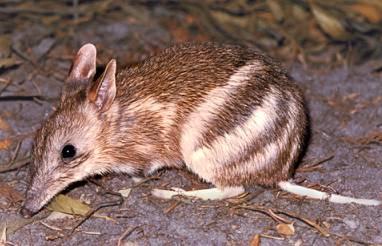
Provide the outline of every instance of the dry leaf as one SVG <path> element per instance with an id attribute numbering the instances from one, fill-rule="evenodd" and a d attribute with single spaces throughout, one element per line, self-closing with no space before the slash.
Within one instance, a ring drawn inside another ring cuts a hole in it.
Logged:
<path id="1" fill-rule="evenodd" d="M 131 190 L 131 188 L 127 188 L 129 189 L 124 189 L 117 191 L 125 198 L 129 197 Z"/>
<path id="2" fill-rule="evenodd" d="M 55 211 L 53 211 L 49 216 L 45 218 L 45 221 L 52 221 L 56 220 L 69 219 L 73 218 L 73 216 L 69 214 L 64 213 Z"/>
<path id="3" fill-rule="evenodd" d="M 10 125 L 4 120 L 5 119 L 0 118 L 0 130 L 3 131 L 7 131 L 11 129 Z"/>
<path id="4" fill-rule="evenodd" d="M 350 38 L 350 34 L 346 31 L 344 26 L 343 25 L 340 20 L 339 20 L 334 16 L 330 14 L 326 11 L 319 7 L 315 5 L 311 5 L 312 10 L 315 18 L 318 24 L 324 32 L 334 39 L 342 41 L 347 40 Z"/>
<path id="5" fill-rule="evenodd" d="M 251 240 L 249 245 L 252 246 L 260 246 L 261 240 L 260 235 L 258 234 L 256 234 Z"/>
<path id="6" fill-rule="evenodd" d="M 80 215 L 84 216 L 89 212 L 91 208 L 87 205 L 78 200 L 65 195 L 59 194 L 60 195 L 56 196 L 48 206 L 48 209 L 58 212 L 74 215 Z"/>
<path id="7" fill-rule="evenodd" d="M 80 200 L 74 199 L 70 197 L 65 195 L 59 194 L 60 195 L 56 196 L 48 206 L 48 210 L 49 209 L 53 211 L 72 215 L 79 215 L 84 216 L 91 211 L 91 207 L 81 202 Z M 106 216 L 101 215 L 96 213 L 92 216 L 99 218 L 102 218 L 106 220 L 116 221 L 113 218 Z"/>
<path id="8" fill-rule="evenodd" d="M 240 16 L 233 16 L 221 11 L 211 11 L 212 16 L 224 29 L 228 31 L 232 31 L 232 33 L 235 33 L 236 28 L 241 28 L 245 29 L 248 28 L 249 23 L 250 19 Z"/>
<path id="9" fill-rule="evenodd" d="M 0 37 L 0 58 L 2 58 L 9 57 L 11 54 L 11 40 L 9 36 L 3 35 L 1 36 Z"/>
<path id="10" fill-rule="evenodd" d="M 56 43 L 56 39 L 49 37 L 47 38 L 42 39 L 38 45 L 32 48 L 33 53 L 36 59 L 40 59 L 46 55 L 53 47 Z"/>
<path id="11" fill-rule="evenodd" d="M 0 68 L 2 69 L 12 67 L 18 65 L 20 65 L 22 62 L 12 57 L 8 58 L 4 58 L 0 59 Z"/>
<path id="12" fill-rule="evenodd" d="M 293 224 L 294 223 L 288 224 L 281 223 L 276 226 L 276 228 L 277 232 L 282 235 L 287 236 L 291 236 L 295 234 L 295 230 Z"/>
<path id="13" fill-rule="evenodd" d="M 301 6 L 297 4 L 292 4 L 291 12 L 294 18 L 299 21 L 304 21 L 308 20 L 309 17 L 310 19 L 310 14 Z"/>
<path id="14" fill-rule="evenodd" d="M 15 203 L 23 200 L 23 195 L 22 197 L 21 193 L 16 190 L 11 186 L 5 183 L 0 183 L 0 197 L 4 198 L 11 203 Z"/>
<path id="15" fill-rule="evenodd" d="M 322 223 L 325 228 L 329 229 L 331 225 L 330 224 L 329 222 L 323 221 Z"/>
<path id="16" fill-rule="evenodd" d="M 0 246 L 5 245 L 6 245 L 7 237 L 6 233 L 7 231 L 7 227 L 5 223 L 2 227 L 3 227 L 0 239 Z"/>
<path id="17" fill-rule="evenodd" d="M 377 8 L 382 9 L 382 1 L 380 0 L 364 0 L 361 2 L 365 2 L 373 5 Z"/>
<path id="18" fill-rule="evenodd" d="M 284 20 L 284 14 L 283 7 L 280 2 L 281 1 L 275 0 L 267 0 L 266 2 L 268 6 L 276 20 L 280 22 Z"/>
<path id="19" fill-rule="evenodd" d="M 372 23 L 379 23 L 382 19 L 382 9 L 378 8 L 378 7 L 371 4 L 363 3 L 359 2 L 361 3 L 356 3 L 349 6 L 349 10 L 354 12 L 360 15 L 365 17 L 366 19 Z"/>

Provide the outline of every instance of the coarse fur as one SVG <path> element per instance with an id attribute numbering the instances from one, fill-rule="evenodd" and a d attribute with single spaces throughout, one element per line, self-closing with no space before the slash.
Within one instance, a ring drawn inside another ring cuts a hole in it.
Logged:
<path id="1" fill-rule="evenodd" d="M 32 181 L 28 190 L 24 207 L 26 211 L 35 213 L 55 195 L 70 184 L 93 175 L 114 172 L 123 172 L 134 176 L 147 175 L 162 167 L 186 167 L 204 180 L 220 188 L 254 184 L 272 186 L 290 178 L 302 148 L 307 127 L 307 119 L 301 91 L 281 68 L 266 57 L 252 50 L 232 45 L 220 45 L 212 43 L 198 44 L 184 44 L 169 48 L 135 66 L 116 73 L 116 61 L 112 60 L 101 77 L 94 81 L 96 52 L 95 47 L 89 44 L 83 46 L 77 54 L 65 85 L 59 107 L 45 122 L 37 133 L 33 152 Z M 66 143 L 75 146 L 77 153 L 73 160 L 62 160 L 61 152 Z"/>

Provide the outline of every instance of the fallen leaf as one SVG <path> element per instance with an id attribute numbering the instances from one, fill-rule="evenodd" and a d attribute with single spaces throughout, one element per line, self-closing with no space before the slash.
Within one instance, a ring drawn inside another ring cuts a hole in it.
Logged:
<path id="1" fill-rule="evenodd" d="M 363 145 L 374 144 L 381 144 L 382 142 L 382 132 L 380 131 L 371 131 L 363 137 L 360 137 L 355 140 L 355 143 L 358 143 Z"/>
<path id="2" fill-rule="evenodd" d="M 346 31 L 344 26 L 341 21 L 327 11 L 315 5 L 311 5 L 312 11 L 315 18 L 318 24 L 323 31 L 331 37 L 336 40 L 344 41 L 349 39 L 350 38 L 350 34 Z"/>
<path id="3" fill-rule="evenodd" d="M 136 242 L 130 241 L 126 241 L 128 242 L 124 242 L 123 245 L 124 246 L 136 246 L 140 245 Z"/>
<path id="4" fill-rule="evenodd" d="M 74 215 L 80 215 L 85 216 L 91 209 L 89 206 L 76 199 L 74 199 L 70 197 L 65 195 L 59 194 L 60 195 L 56 196 L 48 206 L 48 210 L 49 209 L 53 211 Z"/>
<path id="5" fill-rule="evenodd" d="M 0 244 L 1 246 L 4 245 L 4 246 L 6 245 L 7 237 L 6 233 L 7 231 L 7 227 L 5 223 L 2 227 L 3 227 L 0 239 Z"/>
<path id="6" fill-rule="evenodd" d="M 293 224 L 294 223 L 289 224 L 281 223 L 276 226 L 276 228 L 277 232 L 282 235 L 287 236 L 291 236 L 295 234 L 295 230 Z"/>
<path id="7" fill-rule="evenodd" d="M 23 62 L 22 61 L 15 59 L 17 58 L 11 57 L 9 58 L 4 58 L 0 59 L 0 68 L 4 69 L 7 68 L 19 65 Z"/>
<path id="8" fill-rule="evenodd" d="M 64 213 L 55 211 L 54 211 L 46 218 L 44 219 L 47 221 L 51 221 L 65 219 L 69 219 L 73 218 L 73 216 L 69 214 Z"/>
<path id="9" fill-rule="evenodd" d="M 325 228 L 329 229 L 331 225 L 330 224 L 329 222 L 323 221 L 322 223 Z"/>
<path id="10" fill-rule="evenodd" d="M 41 41 L 38 45 L 32 48 L 32 50 L 37 60 L 40 59 L 46 55 L 53 47 L 56 43 L 56 39 L 49 37 L 42 40 Z"/>
<path id="11" fill-rule="evenodd" d="M 179 25 L 173 22 L 171 22 L 169 23 L 169 27 L 168 29 L 176 42 L 184 42 L 190 40 L 190 34 L 188 30 L 187 30 L 183 27 L 177 26 Z"/>
<path id="12" fill-rule="evenodd" d="M 0 130 L 5 131 L 7 131 L 11 129 L 9 124 L 4 120 L 1 118 L 0 119 Z"/>
<path id="13" fill-rule="evenodd" d="M 380 9 L 382 9 L 382 1 L 378 0 L 365 0 L 363 1 L 371 4 Z"/>
<path id="14" fill-rule="evenodd" d="M 23 195 L 22 197 L 21 193 L 16 190 L 11 186 L 5 183 L 0 183 L 0 197 L 4 198 L 11 203 L 15 203 L 23 200 Z"/>
<path id="15" fill-rule="evenodd" d="M 303 7 L 297 4 L 293 4 L 292 7 L 291 11 L 294 18 L 299 21 L 307 21 L 309 19 L 310 15 L 307 10 Z"/>
<path id="16" fill-rule="evenodd" d="M 48 206 L 48 210 L 49 209 L 53 211 L 71 215 L 78 215 L 85 216 L 91 211 L 91 207 L 78 200 L 65 195 L 59 194 L 60 195 L 56 196 Z M 94 217 L 101 218 L 107 220 L 115 221 L 113 218 L 95 213 L 96 214 L 93 214 Z"/>
<path id="17" fill-rule="evenodd" d="M 232 31 L 238 28 L 242 28 L 246 29 L 250 23 L 250 21 L 248 18 L 244 18 L 240 16 L 233 16 L 221 11 L 212 11 L 211 14 L 214 19 L 223 27 L 229 31 L 231 27 L 232 29 L 233 27 Z"/>
<path id="18" fill-rule="evenodd" d="M 118 191 L 124 198 L 130 197 L 129 196 L 131 192 L 131 188 L 127 188 L 129 189 L 122 189 Z"/>
<path id="19" fill-rule="evenodd" d="M 2 35 L 1 37 L 0 35 L 0 58 L 2 58 L 9 57 L 11 54 L 11 41 L 10 37 L 6 35 Z"/>
<path id="20" fill-rule="evenodd" d="M 349 10 L 350 10 L 360 15 L 365 17 L 366 19 L 372 23 L 379 23 L 382 19 L 382 9 L 381 9 L 377 7 L 372 4 L 365 3 L 359 2 L 360 3 L 355 3 L 349 6 Z"/>
<path id="21" fill-rule="evenodd" d="M 12 141 L 8 139 L 1 139 L 0 142 L 0 150 L 5 150 L 10 149 L 8 148 L 12 145 Z"/>
<path id="22" fill-rule="evenodd" d="M 256 234 L 251 240 L 249 245 L 252 246 L 260 246 L 261 240 L 260 235 L 258 234 Z"/>
<path id="23" fill-rule="evenodd" d="M 277 21 L 280 22 L 284 20 L 285 14 L 284 16 L 283 6 L 281 5 L 281 1 L 275 0 L 267 0 L 266 3 L 271 11 L 271 12 Z"/>

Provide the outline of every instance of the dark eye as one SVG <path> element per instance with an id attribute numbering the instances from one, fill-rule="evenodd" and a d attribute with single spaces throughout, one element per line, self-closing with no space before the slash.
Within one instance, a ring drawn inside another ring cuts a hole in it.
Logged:
<path id="1" fill-rule="evenodd" d="M 61 153 L 61 156 L 64 161 L 69 161 L 73 158 L 75 157 L 76 153 L 76 149 L 73 145 L 69 144 L 68 144 L 64 146 Z"/>

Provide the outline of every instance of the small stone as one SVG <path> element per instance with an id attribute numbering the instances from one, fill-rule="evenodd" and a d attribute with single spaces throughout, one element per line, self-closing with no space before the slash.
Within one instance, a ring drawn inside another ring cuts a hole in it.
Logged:
<path id="1" fill-rule="evenodd" d="M 343 221 L 349 228 L 354 229 L 358 228 L 359 226 L 359 225 L 358 221 L 349 219 L 347 218 L 346 217 Z"/>

